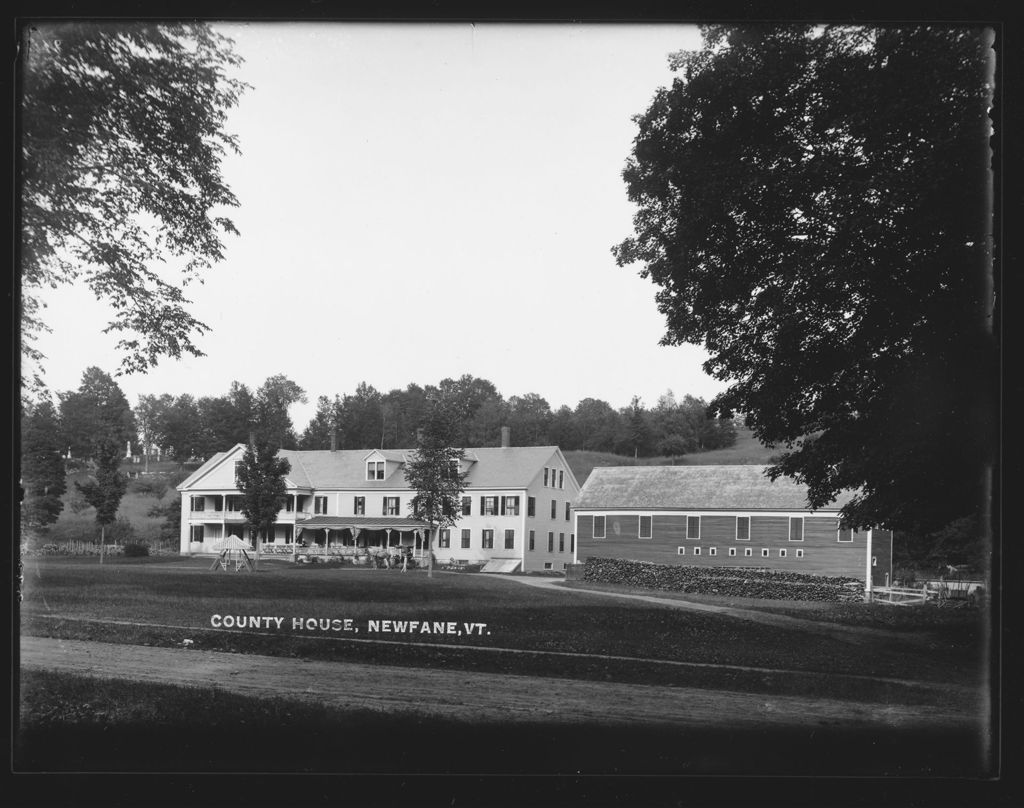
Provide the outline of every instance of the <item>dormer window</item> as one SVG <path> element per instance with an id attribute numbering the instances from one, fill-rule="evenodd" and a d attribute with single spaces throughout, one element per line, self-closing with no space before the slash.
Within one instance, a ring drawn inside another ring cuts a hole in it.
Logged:
<path id="1" fill-rule="evenodd" d="M 366 480 L 383 480 L 385 472 L 385 465 L 384 461 L 368 461 L 366 465 Z"/>

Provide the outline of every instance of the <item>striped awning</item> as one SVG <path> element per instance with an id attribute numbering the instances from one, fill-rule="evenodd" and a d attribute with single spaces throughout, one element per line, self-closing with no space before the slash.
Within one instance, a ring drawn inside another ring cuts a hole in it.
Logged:
<path id="1" fill-rule="evenodd" d="M 429 525 L 421 521 L 403 517 L 332 516 L 315 516 L 310 519 L 295 523 L 296 530 L 313 529 L 338 529 L 381 530 L 415 531 L 428 529 Z"/>

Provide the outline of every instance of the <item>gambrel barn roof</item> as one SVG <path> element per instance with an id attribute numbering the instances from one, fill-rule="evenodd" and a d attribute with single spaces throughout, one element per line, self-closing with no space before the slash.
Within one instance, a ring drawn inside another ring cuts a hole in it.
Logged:
<path id="1" fill-rule="evenodd" d="M 574 507 L 578 510 L 699 510 L 808 511 L 807 487 L 783 476 L 772 482 L 765 474 L 767 466 L 741 465 L 695 465 L 691 466 L 635 466 L 594 468 L 583 487 Z M 837 511 L 853 496 L 852 492 L 843 494 L 822 511 Z"/>

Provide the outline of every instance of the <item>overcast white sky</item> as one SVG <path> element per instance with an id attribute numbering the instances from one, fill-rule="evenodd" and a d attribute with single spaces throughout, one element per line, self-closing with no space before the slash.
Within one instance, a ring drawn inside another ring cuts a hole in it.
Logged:
<path id="1" fill-rule="evenodd" d="M 384 392 L 414 382 L 423 385 L 468 373 L 491 380 L 506 397 L 535 391 L 556 407 L 594 396 L 621 408 L 636 393 L 650 406 L 665 389 L 710 398 L 724 387 L 701 372 L 702 349 L 659 347 L 665 324 L 654 303 L 655 287 L 632 268 L 617 268 L 609 248 L 631 233 L 632 212 L 620 175 L 636 130 L 631 117 L 645 110 L 656 88 L 671 82 L 667 54 L 700 44 L 697 28 L 677 25 L 542 25 L 253 23 L 221 25 L 246 61 L 239 76 L 253 86 L 229 118 L 243 153 L 225 163 L 225 174 L 241 205 L 230 214 L 242 235 L 226 239 L 226 260 L 190 289 L 193 312 L 212 329 L 200 342 L 206 358 L 165 361 L 151 373 L 118 378 L 132 405 L 142 393 L 221 395 L 235 379 L 255 388 L 271 374 L 284 373 L 307 391 L 310 402 L 291 411 L 300 432 L 311 416 L 317 395 L 345 394 L 363 380 Z M 101 334 L 109 313 L 79 288 L 65 288 L 45 295 L 52 334 L 40 340 L 51 390 L 75 389 L 90 364 L 113 372 L 119 364 L 114 337 Z"/>

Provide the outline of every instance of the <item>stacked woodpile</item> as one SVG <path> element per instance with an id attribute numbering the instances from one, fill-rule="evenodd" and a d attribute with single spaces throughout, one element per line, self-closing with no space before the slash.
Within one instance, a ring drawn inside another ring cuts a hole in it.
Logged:
<path id="1" fill-rule="evenodd" d="M 831 577 L 768 569 L 664 565 L 617 559 L 588 558 L 585 563 L 583 581 L 614 584 L 633 587 L 701 594 L 783 600 L 837 601 L 860 600 L 863 596 L 859 586 L 863 582 L 847 577 Z"/>

